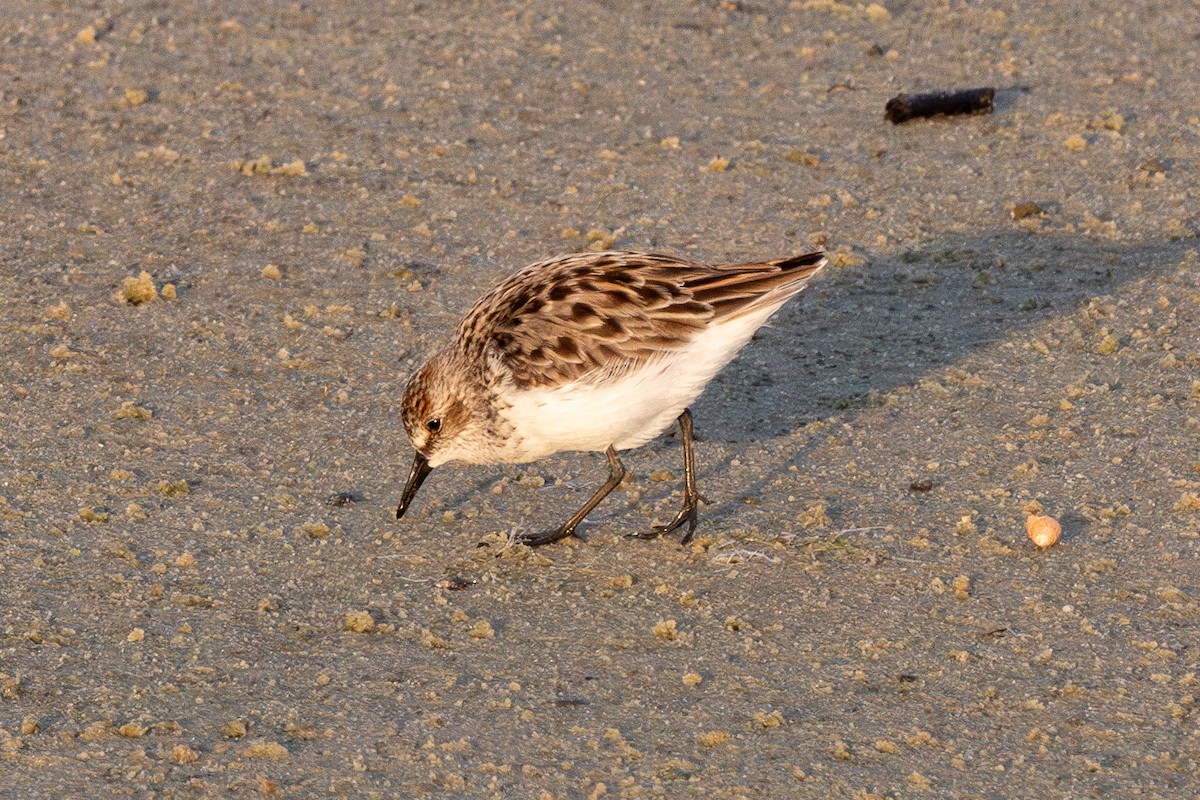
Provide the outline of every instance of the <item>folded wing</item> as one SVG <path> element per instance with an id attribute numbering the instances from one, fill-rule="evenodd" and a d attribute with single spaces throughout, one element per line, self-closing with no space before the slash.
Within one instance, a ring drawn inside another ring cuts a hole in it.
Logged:
<path id="1" fill-rule="evenodd" d="M 801 290 L 810 278 L 825 264 L 824 253 L 817 252 L 786 259 L 716 267 L 657 254 L 628 252 L 602 252 L 570 255 L 532 264 L 512 276 L 479 300 L 459 325 L 457 340 L 463 348 L 486 347 L 491 361 L 507 372 L 518 388 L 554 385 L 597 375 L 597 379 L 636 369 L 648 361 L 684 346 L 710 325 L 780 303 Z"/>

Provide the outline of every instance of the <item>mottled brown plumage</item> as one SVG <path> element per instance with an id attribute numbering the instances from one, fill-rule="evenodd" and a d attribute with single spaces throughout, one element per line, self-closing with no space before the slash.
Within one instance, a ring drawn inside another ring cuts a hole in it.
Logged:
<path id="1" fill-rule="evenodd" d="M 660 533 L 688 524 L 687 541 L 695 530 L 697 500 L 689 405 L 776 309 L 802 289 L 826 261 L 819 251 L 791 258 L 732 265 L 710 265 L 661 255 L 631 252 L 600 252 L 563 256 L 532 264 L 509 277 L 481 297 L 462 319 L 452 340 L 410 378 L 402 406 L 403 424 L 418 453 L 396 514 L 401 517 L 430 469 L 449 461 L 473 463 L 527 462 L 564 450 L 604 450 L 610 462 L 610 478 L 568 522 L 554 531 L 522 537 L 527 544 L 541 544 L 572 534 L 585 515 L 616 486 L 624 472 L 616 452 L 644 444 L 678 419 L 683 436 L 685 460 L 684 508 Z"/>
<path id="2" fill-rule="evenodd" d="M 686 346 L 698 332 L 753 305 L 776 288 L 796 283 L 820 268 L 821 254 L 750 264 L 715 266 L 655 254 L 631 252 L 603 252 L 567 255 L 535 263 L 510 276 L 476 302 L 456 329 L 456 341 L 472 357 L 495 355 L 509 371 L 517 388 L 555 385 L 572 381 L 594 372 L 601 374 L 632 370 L 665 352 Z"/>

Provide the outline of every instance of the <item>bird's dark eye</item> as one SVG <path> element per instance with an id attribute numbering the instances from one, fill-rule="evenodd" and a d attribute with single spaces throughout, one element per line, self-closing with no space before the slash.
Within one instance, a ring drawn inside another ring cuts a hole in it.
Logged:
<path id="1" fill-rule="evenodd" d="M 427 421 L 426 426 L 429 431 L 433 433 L 436 433 L 440 431 L 443 422 L 439 419 L 431 419 Z"/>

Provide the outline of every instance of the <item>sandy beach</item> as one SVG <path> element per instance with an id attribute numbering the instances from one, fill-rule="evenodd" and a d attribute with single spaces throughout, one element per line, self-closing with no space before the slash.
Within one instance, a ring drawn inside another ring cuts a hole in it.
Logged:
<path id="1" fill-rule="evenodd" d="M 1200 662 L 1200 178 L 1200 6 L 1194 3 L 747 2 L 522 4 L 129 2 L 60 4 L 0 1 L 0 603 L 0 798 L 884 798 L 1182 798 L 1200 794 L 1197 676 Z M 673 434 L 622 456 L 631 475 L 570 540 L 531 551 L 511 537 L 559 524 L 608 476 L 602 453 L 563 454 L 529 465 L 437 469 L 403 520 L 393 517 L 412 454 L 398 415 L 404 383 L 480 293 L 520 266 L 559 253 L 616 247 L 727 263 L 788 256 L 822 246 L 832 264 L 764 328 L 694 406 L 702 506 L 696 541 L 625 539 L 676 513 L 684 464 Z M 897 93 L 995 86 L 993 113 L 887 123 L 883 107 Z M 1026 539 L 1025 518 L 1038 512 L 1061 522 L 1062 540 L 1042 551 Z"/>

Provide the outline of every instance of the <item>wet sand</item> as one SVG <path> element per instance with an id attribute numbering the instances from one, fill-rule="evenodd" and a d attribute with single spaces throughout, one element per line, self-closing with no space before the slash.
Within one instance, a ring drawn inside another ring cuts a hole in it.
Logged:
<path id="1" fill-rule="evenodd" d="M 7 1 L 0 61 L 0 392 L 0 797 L 972 798 L 1193 796 L 1200 785 L 1195 699 L 1200 650 L 1200 254 L 1200 94 L 1194 76 L 1200 7 L 1099 2 L 1083 8 L 883 3 L 557 4 L 538 2 L 445 10 L 434 4 L 124 3 L 90 9 Z M 696 405 L 702 528 L 692 545 L 622 538 L 676 512 L 683 459 L 672 435 L 627 456 L 631 478 L 595 512 L 577 539 L 532 551 L 507 542 L 511 533 L 557 525 L 607 476 L 602 454 L 565 454 L 532 465 L 437 470 L 404 520 L 392 518 L 411 455 L 398 416 L 403 383 L 480 292 L 525 263 L 561 252 L 617 247 L 732 261 L 788 255 L 825 245 L 834 264 L 761 332 Z M 995 113 L 887 124 L 883 105 L 896 93 L 995 85 Z M 1025 539 L 1024 517 L 1038 509 L 1062 521 L 1063 540 L 1042 552 Z"/>

